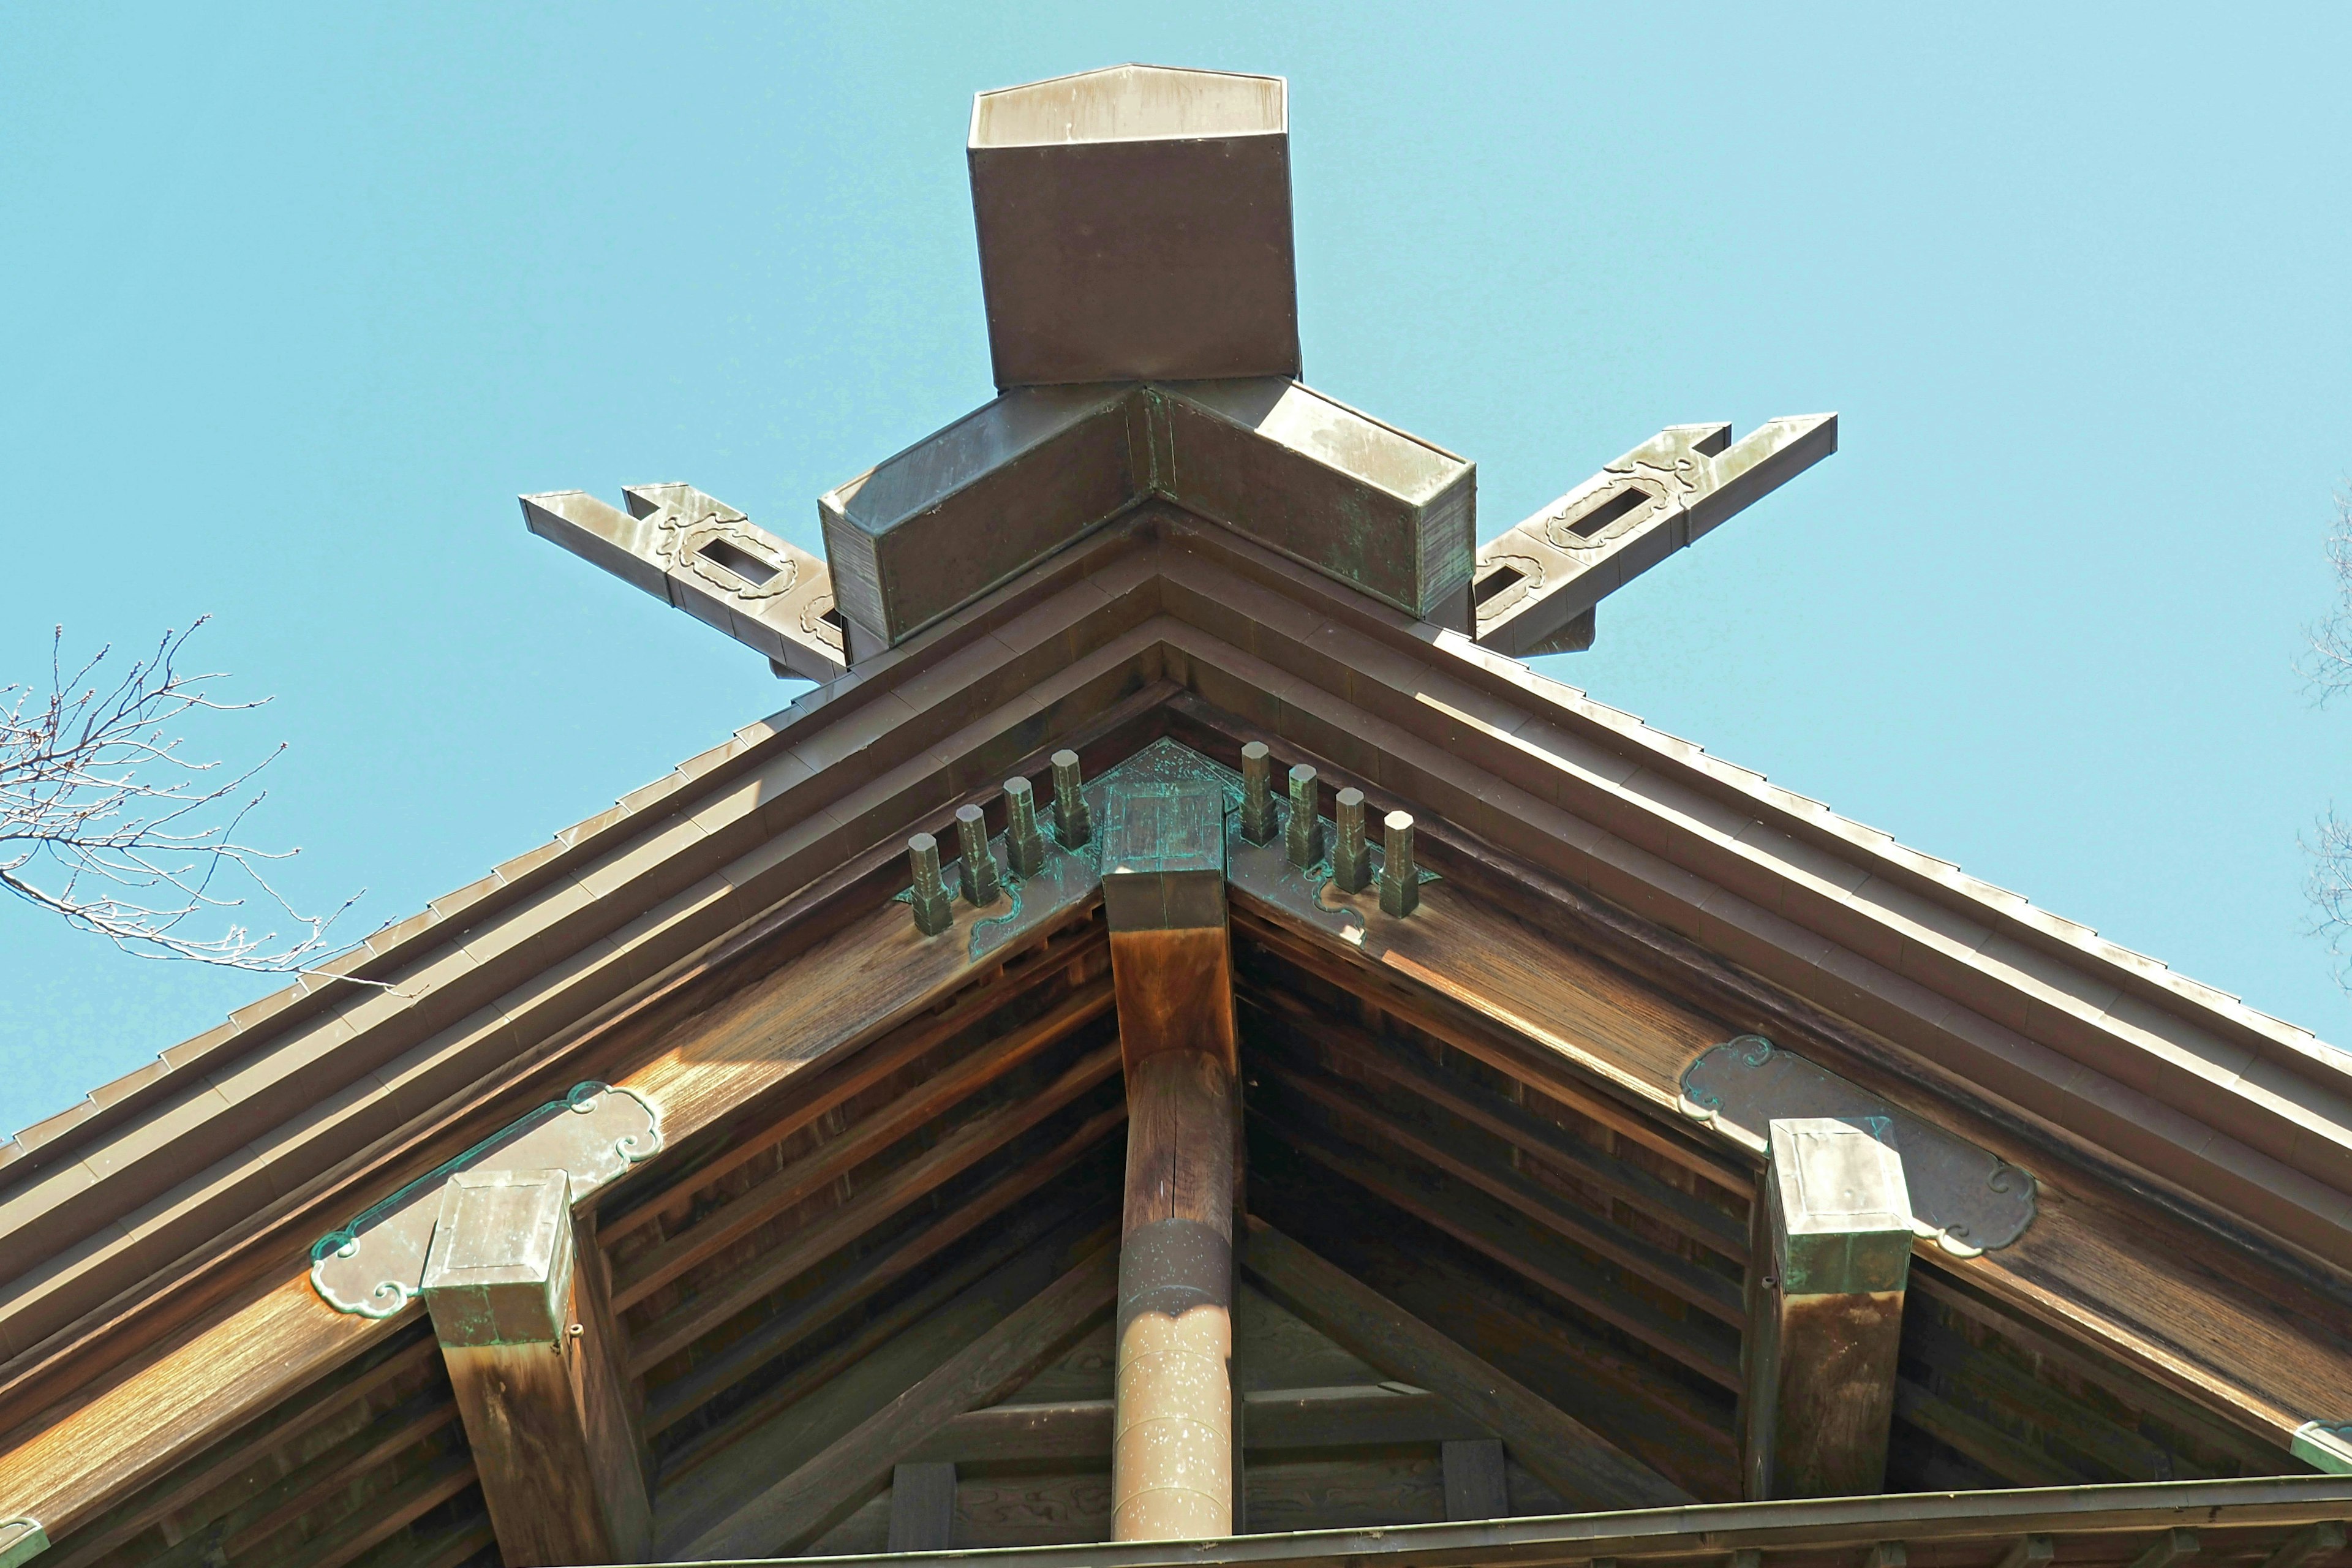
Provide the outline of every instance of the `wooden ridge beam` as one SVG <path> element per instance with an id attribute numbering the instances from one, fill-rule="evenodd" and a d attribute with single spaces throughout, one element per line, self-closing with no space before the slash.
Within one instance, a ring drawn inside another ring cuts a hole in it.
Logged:
<path id="1" fill-rule="evenodd" d="M 763 1556 L 799 1546 L 856 1510 L 887 1479 L 894 1467 L 938 1426 L 1015 1387 L 1112 1306 L 1118 1293 L 1118 1258 L 1106 1248 L 1094 1255 L 812 1460 L 769 1486 L 685 1547 L 685 1555 L 708 1558 Z"/>
<path id="2" fill-rule="evenodd" d="M 1030 1130 L 1120 1072 L 1119 1049 L 1116 1042 L 1091 1051 L 1032 1096 L 997 1107 L 961 1127 L 931 1149 L 880 1178 L 843 1206 L 817 1219 L 761 1257 L 751 1270 L 709 1295 L 695 1297 L 635 1336 L 628 1364 L 631 1376 L 641 1375 L 768 1294 L 814 1263 L 849 1244 L 882 1220 L 934 1192 L 1013 1138 Z"/>
<path id="3" fill-rule="evenodd" d="M 1693 1501 L 1689 1496 L 1611 1443 L 1389 1300 L 1254 1216 L 1238 1260 L 1244 1273 L 1281 1305 L 1371 1364 L 1438 1394 L 1500 1436 L 1522 1464 L 1572 1503 L 1605 1508 L 1668 1506 Z"/>

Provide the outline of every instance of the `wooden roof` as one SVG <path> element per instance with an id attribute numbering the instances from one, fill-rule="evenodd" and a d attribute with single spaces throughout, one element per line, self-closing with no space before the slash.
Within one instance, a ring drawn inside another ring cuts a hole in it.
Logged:
<path id="1" fill-rule="evenodd" d="M 2035 1174 L 2040 1212 L 2016 1244 L 1973 1258 L 1921 1252 L 1946 1339 L 2028 1346 L 2086 1393 L 2176 1426 L 2242 1471 L 2352 1405 L 2343 1068 L 2311 1037 L 1612 710 L 1160 502 L 1156 502 L 365 945 L 339 979 L 295 986 L 24 1136 L 0 1172 L 10 1253 L 0 1510 L 91 1548 L 159 1511 L 159 1478 L 185 1492 L 269 1444 L 296 1405 L 392 1399 L 417 1352 L 414 1312 L 377 1321 L 329 1310 L 306 1279 L 314 1238 L 583 1079 L 638 1089 L 661 1106 L 665 1152 L 614 1188 L 602 1222 L 655 1433 L 709 1401 L 760 1353 L 740 1313 L 876 1226 L 915 1225 L 885 1189 L 952 1193 L 845 1290 L 876 1292 L 983 1229 L 1069 1250 L 1105 1194 L 1119 1120 L 1098 926 L 1086 897 L 1033 908 L 986 941 L 919 939 L 897 903 L 904 839 L 1071 745 L 1094 774 L 1165 736 L 1228 764 L 1251 738 L 1417 815 L 1432 883 L 1415 918 L 1354 942 L 1237 890 L 1245 1037 L 1262 1042 L 1252 1149 L 1271 1211 L 1304 1231 L 1336 1184 L 1399 1217 L 1347 1260 L 1369 1276 L 1418 1236 L 1491 1317 L 1580 1299 L 1583 1329 L 1553 1336 L 1596 1396 L 1638 1413 L 1623 1440 L 1718 1496 L 1724 1449 L 1699 1441 L 1738 1347 L 1714 1300 L 1738 1279 L 1737 1227 L 1701 1212 L 1749 1180 L 1740 1153 L 1684 1114 L 1679 1078 L 1693 1057 L 1737 1034 L 1759 1032 Z M 1437 1089 L 1495 1119 L 1536 1090 L 1564 1158 L 1590 1122 L 1645 1151 L 1647 1205 L 1687 1243 L 1619 1263 L 1607 1290 L 1543 1258 L 1543 1229 L 1463 1182 L 1464 1158 L 1381 1097 L 1381 1081 L 1428 1097 L 1397 1041 L 1423 1040 L 1470 1064 Z M 822 1189 L 899 1135 L 938 1124 L 932 1149 L 845 1200 Z M 2007 1452 L 1948 1407 L 1909 1413 L 1946 1449 Z M 397 1484 L 429 1509 L 464 1488 L 457 1452 Z M 982 1250 L 937 1288 L 1011 1265 Z"/>

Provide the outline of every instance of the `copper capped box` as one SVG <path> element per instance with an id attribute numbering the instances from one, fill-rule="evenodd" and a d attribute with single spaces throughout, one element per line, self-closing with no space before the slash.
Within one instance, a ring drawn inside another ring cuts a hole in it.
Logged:
<path id="1" fill-rule="evenodd" d="M 1300 374 L 1285 81 L 1274 77 L 1127 65 L 976 95 L 968 153 L 992 363 L 998 386 L 1155 378 L 1183 379 Z"/>

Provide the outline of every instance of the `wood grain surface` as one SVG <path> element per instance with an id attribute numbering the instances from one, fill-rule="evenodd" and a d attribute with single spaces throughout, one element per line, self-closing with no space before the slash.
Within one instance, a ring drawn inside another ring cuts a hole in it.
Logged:
<path id="1" fill-rule="evenodd" d="M 1241 1247 L 1240 1265 L 1251 1279 L 1296 1313 L 1376 1366 L 1441 1395 L 1499 1436 L 1520 1461 L 1576 1504 L 1601 1509 L 1664 1506 L 1692 1501 L 1688 1494 L 1445 1336 L 1255 1217 Z"/>

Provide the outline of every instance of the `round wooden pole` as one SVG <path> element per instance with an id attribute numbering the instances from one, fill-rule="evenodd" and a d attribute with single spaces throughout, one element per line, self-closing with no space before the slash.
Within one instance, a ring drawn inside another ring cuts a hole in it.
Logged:
<path id="1" fill-rule="evenodd" d="M 1219 1056 L 1197 1049 L 1152 1054 L 1131 1065 L 1129 1078 L 1129 1130 L 1120 1271 L 1113 1465 L 1115 1540 L 1209 1539 L 1232 1534 L 1234 1512 L 1232 1217 L 1235 1114 L 1230 1073 Z"/>

